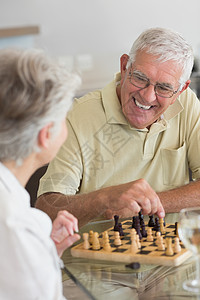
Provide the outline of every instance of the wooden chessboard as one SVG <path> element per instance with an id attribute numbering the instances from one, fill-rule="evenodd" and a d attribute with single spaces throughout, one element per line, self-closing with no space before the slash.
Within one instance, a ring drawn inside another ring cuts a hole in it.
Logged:
<path id="1" fill-rule="evenodd" d="M 102 260 L 106 260 L 126 263 L 137 262 L 144 264 L 151 264 L 171 266 L 177 266 L 182 263 L 193 254 L 183 246 L 182 242 L 180 242 L 181 248 L 181 252 L 174 254 L 171 256 L 167 256 L 164 251 L 159 251 L 154 238 L 154 242 L 148 242 L 146 238 L 142 238 L 141 243 L 141 248 L 135 253 L 133 255 L 130 251 L 131 242 L 130 237 L 130 231 L 132 227 L 132 220 L 127 220 L 122 222 L 124 237 L 122 237 L 122 245 L 118 246 L 114 246 L 114 232 L 113 227 L 107 230 L 109 237 L 111 248 L 110 252 L 105 251 L 102 247 L 98 250 L 93 250 L 92 247 L 86 250 L 83 247 L 83 242 L 71 248 L 71 252 L 72 256 L 76 257 L 80 257 L 92 259 Z M 165 234 L 161 236 L 163 236 L 164 242 L 167 237 L 172 237 L 172 247 L 174 242 L 173 239 L 175 236 L 174 232 L 175 230 L 175 224 L 166 224 L 165 229 Z M 100 244 L 102 237 L 102 232 L 99 236 Z M 146 231 L 148 227 L 146 223 Z"/>

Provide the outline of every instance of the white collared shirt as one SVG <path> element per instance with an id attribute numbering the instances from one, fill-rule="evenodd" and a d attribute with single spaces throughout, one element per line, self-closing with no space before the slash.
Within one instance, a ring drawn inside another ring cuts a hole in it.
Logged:
<path id="1" fill-rule="evenodd" d="M 33 299 L 52 300 L 64 299 L 62 291 L 62 282 L 61 273 L 59 265 L 59 258 L 56 251 L 56 247 L 50 237 L 50 233 L 52 228 L 52 224 L 50 218 L 43 212 L 37 209 L 30 207 L 30 198 L 28 193 L 20 184 L 14 176 L 4 165 L 0 163 L 0 253 L 0 299 L 25 300 Z"/>

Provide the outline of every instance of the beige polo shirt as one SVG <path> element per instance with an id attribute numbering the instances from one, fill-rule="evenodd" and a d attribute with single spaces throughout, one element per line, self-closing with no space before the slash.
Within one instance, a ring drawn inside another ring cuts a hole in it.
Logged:
<path id="1" fill-rule="evenodd" d="M 59 192 L 65 194 L 85 193 L 109 186 L 121 184 L 141 178 L 145 178 L 154 190 L 158 192 L 174 188 L 189 183 L 189 175 L 188 166 L 192 171 L 193 179 L 200 178 L 200 155 L 199 151 L 200 147 L 200 102 L 189 88 L 181 94 L 174 104 L 169 107 L 160 120 L 153 124 L 149 130 L 145 128 L 141 130 L 131 127 L 122 112 L 120 103 L 116 93 L 116 83 L 120 78 L 118 73 L 116 79 L 101 90 L 92 92 L 79 99 L 75 100 L 71 111 L 69 112 L 67 120 L 68 132 L 68 137 L 55 159 L 50 164 L 46 173 L 41 180 L 39 190 L 39 195 L 46 192 Z"/>

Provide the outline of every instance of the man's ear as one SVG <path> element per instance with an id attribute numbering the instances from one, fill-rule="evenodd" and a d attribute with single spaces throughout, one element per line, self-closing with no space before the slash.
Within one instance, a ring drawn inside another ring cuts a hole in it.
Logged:
<path id="1" fill-rule="evenodd" d="M 129 59 L 129 56 L 127 54 L 123 54 L 120 59 L 120 67 L 121 75 L 123 78 L 127 70 L 127 63 Z"/>
<path id="2" fill-rule="evenodd" d="M 186 90 L 191 82 L 191 80 L 187 80 L 182 89 L 180 92 L 180 94 L 185 90 Z"/>
<path id="3" fill-rule="evenodd" d="M 41 129 L 38 135 L 38 143 L 39 147 L 44 147 L 42 148 L 48 149 L 51 139 L 51 135 L 50 130 L 52 126 L 51 122 L 50 124 L 47 125 Z"/>
<path id="4" fill-rule="evenodd" d="M 179 95 L 185 90 L 187 89 L 191 81 L 192 80 L 187 80 L 181 90 L 182 91 L 177 92 L 176 96 L 175 96 L 171 102 L 171 104 L 170 105 L 174 103 Z"/>

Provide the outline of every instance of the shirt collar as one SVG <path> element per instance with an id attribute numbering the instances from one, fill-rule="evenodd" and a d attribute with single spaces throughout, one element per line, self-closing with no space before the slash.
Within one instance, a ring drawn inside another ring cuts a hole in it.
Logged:
<path id="1" fill-rule="evenodd" d="M 121 106 L 119 99 L 117 95 L 116 89 L 117 83 L 120 79 L 121 78 L 120 73 L 117 73 L 114 80 L 102 89 L 102 100 L 105 111 L 106 119 L 107 117 L 107 122 L 111 124 L 123 124 L 128 125 L 128 123 L 122 111 Z"/>

